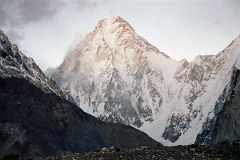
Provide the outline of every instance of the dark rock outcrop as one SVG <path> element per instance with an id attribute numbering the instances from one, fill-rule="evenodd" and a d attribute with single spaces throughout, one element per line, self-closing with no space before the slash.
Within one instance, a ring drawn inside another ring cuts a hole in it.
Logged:
<path id="1" fill-rule="evenodd" d="M 206 122 L 204 129 L 201 133 L 197 135 L 196 142 L 198 144 L 217 144 L 223 142 L 230 142 L 235 141 L 240 139 L 240 85 L 240 71 L 236 67 L 233 71 L 231 80 L 230 84 L 226 87 L 215 108 L 215 117 L 211 120 Z"/>

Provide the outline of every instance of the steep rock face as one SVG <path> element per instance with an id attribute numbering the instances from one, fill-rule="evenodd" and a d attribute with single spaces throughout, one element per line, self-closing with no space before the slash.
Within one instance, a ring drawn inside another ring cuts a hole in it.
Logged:
<path id="1" fill-rule="evenodd" d="M 234 68 L 232 76 L 231 82 L 226 88 L 223 93 L 223 94 L 220 98 L 219 102 L 215 108 L 215 116 L 210 122 L 206 121 L 204 128 L 201 133 L 198 134 L 196 141 L 196 143 L 203 144 L 201 143 L 210 144 L 217 144 L 221 142 L 229 141 L 231 142 L 240 139 L 240 120 L 239 122 L 240 116 L 240 103 L 239 99 L 240 91 L 239 85 L 240 87 L 240 74 L 239 76 L 240 70 L 236 68 Z"/>
<path id="2" fill-rule="evenodd" d="M 118 124 L 106 123 L 84 112 L 76 105 L 72 102 L 66 99 L 66 94 L 62 92 L 57 88 L 52 88 L 56 85 L 50 83 L 46 77 L 35 63 L 20 52 L 16 55 L 13 50 L 12 45 L 9 41 L 3 43 L 7 38 L 1 31 L 0 58 L 0 145 L 0 159 L 5 158 L 12 158 L 33 159 L 40 156 L 59 154 L 70 152 L 82 152 L 99 149 L 105 146 L 107 147 L 114 146 L 121 148 L 134 148 L 142 146 L 157 146 L 159 144 L 144 133 L 131 127 Z M 20 60 L 18 60 L 17 55 Z"/>
<path id="3" fill-rule="evenodd" d="M 160 51 L 138 35 L 128 23 L 120 17 L 115 17 L 110 19 L 104 19 L 100 21 L 92 32 L 68 54 L 63 63 L 50 75 L 58 84 L 63 89 L 70 93 L 82 109 L 87 112 L 106 121 L 118 122 L 136 127 L 146 132 L 152 137 L 166 145 L 191 144 L 195 142 L 197 136 L 204 128 L 209 121 L 215 117 L 215 108 L 221 95 L 229 84 L 234 66 L 239 62 L 240 39 L 239 37 L 230 44 L 227 48 L 217 55 L 204 55 L 198 56 L 191 62 L 184 60 L 176 61 Z M 218 106 L 220 111 L 223 106 Z"/>

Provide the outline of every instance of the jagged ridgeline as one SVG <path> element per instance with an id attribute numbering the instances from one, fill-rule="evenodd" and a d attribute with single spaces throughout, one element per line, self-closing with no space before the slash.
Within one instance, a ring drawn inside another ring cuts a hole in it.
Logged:
<path id="1" fill-rule="evenodd" d="M 26 159 L 34 159 L 38 157 L 61 154 L 65 153 L 84 152 L 101 148 L 113 146 L 119 148 L 136 148 L 142 146 L 158 146 L 160 144 L 149 137 L 146 134 L 131 127 L 119 124 L 106 123 L 82 111 L 77 105 L 73 103 L 71 96 L 63 92 L 57 87 L 53 81 L 46 77 L 41 70 L 32 59 L 27 57 L 19 51 L 16 45 L 12 45 L 6 36 L 0 30 L 0 159 L 15 159 L 19 158 Z"/>
<path id="2" fill-rule="evenodd" d="M 120 17 L 100 20 L 92 32 L 89 33 L 83 41 L 76 45 L 74 49 L 68 54 L 61 65 L 56 69 L 51 71 L 50 77 L 54 79 L 61 88 L 72 95 L 76 103 L 85 111 L 105 121 L 121 123 L 133 126 L 147 133 L 155 139 L 166 145 L 186 145 L 195 143 L 196 138 L 198 142 L 202 139 L 202 143 L 207 143 L 210 132 L 215 135 L 215 123 L 220 122 L 217 117 L 220 113 L 224 112 L 229 98 L 231 99 L 232 78 L 239 68 L 240 42 L 240 37 L 238 37 L 225 49 L 216 55 L 203 55 L 197 56 L 191 63 L 184 59 L 180 61 L 176 61 L 159 50 L 137 34 L 133 28 L 127 21 Z M 229 140 L 227 130 L 215 141 L 232 140 L 238 136 L 229 136 Z M 239 124 L 234 126 L 237 135 L 239 133 Z M 231 115 L 237 119 L 236 115 Z M 235 122 L 231 120 L 231 124 Z"/>

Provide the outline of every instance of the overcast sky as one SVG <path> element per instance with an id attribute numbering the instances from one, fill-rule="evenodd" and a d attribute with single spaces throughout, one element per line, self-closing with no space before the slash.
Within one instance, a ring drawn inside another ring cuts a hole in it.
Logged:
<path id="1" fill-rule="evenodd" d="M 65 55 L 71 46 L 83 38 L 87 33 L 91 31 L 100 19 L 116 16 L 120 16 L 127 20 L 135 29 L 137 33 L 164 52 L 173 58 L 179 60 L 183 58 L 191 60 L 197 55 L 202 54 L 216 54 L 226 47 L 230 42 L 240 34 L 240 0 L 64 0 L 0 0 L 0 27 L 10 38 L 13 42 L 18 44 L 22 51 L 28 56 L 33 57 L 40 67 L 44 70 L 49 67 L 56 67 L 62 62 Z"/>

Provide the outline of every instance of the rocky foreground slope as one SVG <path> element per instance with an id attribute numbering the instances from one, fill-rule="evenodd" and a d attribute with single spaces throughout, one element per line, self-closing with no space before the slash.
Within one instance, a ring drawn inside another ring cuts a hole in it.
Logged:
<path id="1" fill-rule="evenodd" d="M 32 59 L 25 56 L 18 50 L 16 45 L 12 45 L 6 36 L 0 30 L 0 159 L 33 159 L 37 157 L 43 157 L 49 155 L 54 155 L 66 153 L 83 152 L 94 150 L 104 147 L 108 147 L 115 146 L 119 148 L 134 148 L 142 146 L 156 146 L 161 145 L 142 132 L 129 126 L 118 124 L 106 123 L 84 112 L 76 105 L 71 100 L 72 98 L 63 92 L 56 86 L 54 82 L 47 78 Z"/>
<path id="2" fill-rule="evenodd" d="M 236 141 L 232 143 L 223 143 L 216 146 L 196 145 L 185 146 L 165 147 L 155 147 L 151 148 L 145 147 L 133 149 L 125 150 L 114 149 L 108 148 L 103 148 L 103 149 L 82 154 L 67 154 L 55 157 L 48 157 L 47 160 L 73 160 L 71 159 L 80 160 L 97 160 L 95 159 L 104 160 L 160 160 L 215 160 L 225 160 L 229 159 L 234 160 L 239 160 L 240 154 L 240 146 L 239 141 Z"/>
<path id="3" fill-rule="evenodd" d="M 239 133 L 240 126 L 238 120 L 240 118 L 238 114 L 239 110 L 238 98 L 234 98 L 238 93 L 238 77 L 240 67 L 239 63 L 240 47 L 240 37 L 236 38 L 229 46 L 217 55 L 203 55 L 197 56 L 191 63 L 186 60 L 176 61 L 160 51 L 137 34 L 130 24 L 120 17 L 115 17 L 110 19 L 104 19 L 100 21 L 92 32 L 70 52 L 60 66 L 49 74 L 57 83 L 61 88 L 71 94 L 82 109 L 87 112 L 108 122 L 118 122 L 136 127 L 145 132 L 155 139 L 166 145 L 184 145 L 196 143 L 216 143 L 227 140 L 234 140 L 239 138 L 240 132 Z"/>

